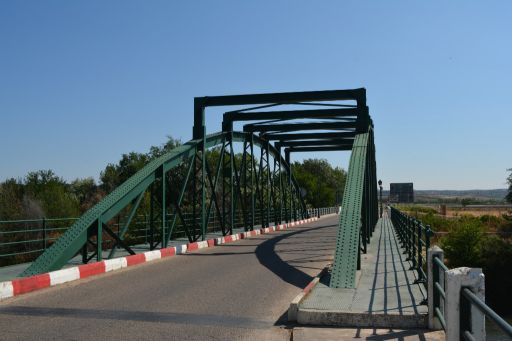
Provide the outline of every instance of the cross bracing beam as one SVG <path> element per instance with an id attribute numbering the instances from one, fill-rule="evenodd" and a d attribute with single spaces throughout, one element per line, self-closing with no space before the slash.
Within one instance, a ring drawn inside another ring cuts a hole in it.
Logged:
<path id="1" fill-rule="evenodd" d="M 237 111 L 224 113 L 223 118 L 224 122 L 242 121 L 265 120 L 297 119 L 335 118 L 339 118 L 356 117 L 365 110 L 361 108 L 330 108 L 328 109 L 291 110 L 279 111 L 241 112 Z"/>
<path id="2" fill-rule="evenodd" d="M 302 133 L 265 133 L 261 135 L 264 139 L 271 141 L 290 141 L 294 140 L 317 139 L 327 139 L 350 138 L 354 138 L 358 134 L 354 131 L 350 132 L 339 131 L 334 132 L 324 132 Z"/>
<path id="3" fill-rule="evenodd" d="M 285 132 L 292 131 L 315 130 L 337 130 L 354 129 L 358 127 L 355 121 L 352 122 L 325 122 L 303 123 L 296 123 L 274 124 L 252 124 L 244 126 L 244 132 Z"/>
<path id="4" fill-rule="evenodd" d="M 366 105 L 366 91 L 363 87 L 358 89 L 338 90 L 311 91 L 301 92 L 266 93 L 258 94 L 238 95 L 218 96 L 196 97 L 195 100 L 201 102 L 202 106 L 206 107 L 217 106 L 244 105 L 275 103 L 290 103 L 299 102 L 322 101 L 355 100 L 358 106 L 362 107 Z"/>
<path id="5" fill-rule="evenodd" d="M 352 138 L 348 138 L 344 139 L 334 139 L 312 140 L 304 140 L 284 141 L 276 142 L 276 146 L 288 147 L 299 146 L 315 146 L 338 145 L 348 145 L 352 146 L 354 139 Z"/>
<path id="6" fill-rule="evenodd" d="M 351 144 L 349 145 L 325 146 L 303 147 L 290 147 L 285 149 L 285 152 L 291 153 L 302 152 L 308 152 L 329 151 L 349 151 L 353 148 Z"/>

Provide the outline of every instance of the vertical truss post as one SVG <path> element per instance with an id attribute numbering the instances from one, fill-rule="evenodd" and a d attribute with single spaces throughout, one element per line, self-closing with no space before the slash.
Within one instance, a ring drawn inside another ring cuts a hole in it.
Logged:
<path id="1" fill-rule="evenodd" d="M 166 174 L 162 166 L 162 221 L 161 244 L 162 248 L 163 248 L 166 242 L 166 216 L 167 212 L 166 205 Z"/>
<path id="2" fill-rule="evenodd" d="M 102 261 L 102 241 L 103 223 L 101 215 L 98 219 L 97 230 L 97 262 Z"/>
<path id="3" fill-rule="evenodd" d="M 288 171 L 288 180 L 287 189 L 289 205 L 288 209 L 287 222 L 291 222 L 292 218 L 293 205 L 292 192 L 292 166 L 290 160 L 290 153 L 288 149 L 285 149 L 285 159 L 287 163 L 289 168 Z"/>
<path id="4" fill-rule="evenodd" d="M 247 153 L 248 143 L 246 138 L 244 138 L 243 145 L 242 165 L 241 165 L 240 169 L 240 173 L 241 183 L 239 183 L 239 186 L 243 186 L 242 194 L 242 198 L 241 199 L 244 203 L 244 205 L 247 209 Z M 245 231 L 252 230 L 252 226 L 249 226 L 249 220 L 248 222 L 245 218 L 244 221 L 244 227 Z M 247 212 L 245 212 L 245 217 L 247 214 Z"/>
<path id="5" fill-rule="evenodd" d="M 235 216 L 236 214 L 235 209 L 234 182 L 234 160 L 235 154 L 234 156 L 233 139 L 233 135 L 232 130 L 229 135 L 230 153 L 230 165 L 229 169 L 230 203 L 230 217 L 231 235 L 233 232 L 233 230 L 235 226 Z"/>
<path id="6" fill-rule="evenodd" d="M 270 166 L 269 147 L 269 142 L 267 141 L 265 145 L 266 155 L 266 198 L 267 196 L 266 205 L 267 203 L 266 212 L 267 213 L 266 218 L 267 226 L 270 226 L 270 218 L 271 202 L 270 204 L 272 187 L 270 174 L 271 170 Z"/>
<path id="7" fill-rule="evenodd" d="M 153 250 L 154 240 L 154 188 L 154 184 L 151 184 L 150 189 L 150 199 L 149 228 L 149 242 L 150 250 Z"/>
<path id="8" fill-rule="evenodd" d="M 255 194 L 256 194 L 254 182 L 255 173 L 254 160 L 254 136 L 255 135 L 251 134 L 250 139 L 250 162 L 251 166 L 250 170 L 251 192 L 251 229 L 253 229 L 255 224 Z"/>
<path id="9" fill-rule="evenodd" d="M 278 201 L 279 191 L 278 193 L 279 188 L 276 183 L 278 179 L 277 166 L 277 162 L 278 162 L 276 157 L 274 157 L 273 167 L 272 178 L 272 187 L 273 191 L 271 196 L 273 200 L 274 220 L 275 224 L 279 224 L 281 223 L 280 218 L 280 212 L 278 208 Z"/>
<path id="10" fill-rule="evenodd" d="M 264 147 L 260 145 L 260 158 L 257 182 L 259 185 L 259 194 L 258 194 L 260 205 L 259 210 L 260 214 L 261 224 L 262 227 L 266 227 L 264 219 L 264 199 L 263 201 L 264 195 L 264 189 L 265 187 L 261 180 L 263 180 L 261 178 L 263 175 L 263 165 Z"/>
<path id="11" fill-rule="evenodd" d="M 81 251 L 82 257 L 82 263 L 85 264 L 87 263 L 88 256 L 87 243 L 87 241 L 82 247 Z"/>
<path id="12" fill-rule="evenodd" d="M 279 158 L 278 163 L 279 161 L 278 168 L 278 175 L 279 175 L 278 179 L 279 183 L 278 182 L 280 196 L 279 219 L 279 223 L 282 223 L 283 219 L 283 208 L 285 197 L 283 189 L 282 178 L 282 165 L 281 158 Z M 279 145 L 278 151 L 278 155 L 281 155 L 281 148 Z"/>

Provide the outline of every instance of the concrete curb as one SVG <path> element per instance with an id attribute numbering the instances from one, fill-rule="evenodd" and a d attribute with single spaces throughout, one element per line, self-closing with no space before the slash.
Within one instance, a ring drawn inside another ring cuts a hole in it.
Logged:
<path id="1" fill-rule="evenodd" d="M 300 294 L 295 297 L 291 302 L 288 311 L 288 321 L 292 322 L 297 321 L 298 309 L 299 305 L 306 297 L 312 289 L 316 286 L 320 279 L 328 270 L 330 265 L 329 265 L 324 268 L 321 271 L 303 290 Z"/>
<path id="2" fill-rule="evenodd" d="M 134 255 L 106 260 L 77 266 L 38 275 L 16 279 L 10 281 L 0 282 L 0 301 L 9 298 L 42 289 L 73 281 L 114 271 L 124 268 L 160 259 L 194 251 L 205 248 L 212 247 L 263 234 L 284 230 L 287 228 L 319 220 L 319 218 L 315 217 L 289 223 L 235 234 L 203 241 L 190 243 L 179 246 L 150 251 Z"/>

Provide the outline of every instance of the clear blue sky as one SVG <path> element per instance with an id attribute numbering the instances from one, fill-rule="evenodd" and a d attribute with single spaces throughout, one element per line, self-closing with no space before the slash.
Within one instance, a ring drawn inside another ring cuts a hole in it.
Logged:
<path id="1" fill-rule="evenodd" d="M 119 1 L 0 1 L 0 180 L 10 177 L 22 177 L 30 170 L 51 169 L 66 179 L 92 176 L 96 178 L 107 163 L 119 160 L 121 154 L 132 151 L 145 152 L 150 146 L 163 143 L 168 134 L 186 141 L 191 138 L 194 96 L 268 92 L 318 90 L 366 87 L 369 105 L 375 125 L 379 177 L 385 182 L 413 181 L 418 189 L 505 188 L 506 169 L 512 167 L 512 1 Z M 303 156 L 326 157 L 331 163 L 347 168 L 347 153 L 326 153 Z M 209 132 L 220 131 L 220 115 L 209 112 L 207 123 Z"/>

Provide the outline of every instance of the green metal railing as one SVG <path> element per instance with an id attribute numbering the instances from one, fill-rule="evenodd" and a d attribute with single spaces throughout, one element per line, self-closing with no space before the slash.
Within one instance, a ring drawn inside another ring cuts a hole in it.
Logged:
<path id="1" fill-rule="evenodd" d="M 427 286 L 427 276 L 424 268 L 426 265 L 426 252 L 430 246 L 430 240 L 434 233 L 429 225 L 425 225 L 418 220 L 399 211 L 399 210 L 391 206 L 391 219 L 403 248 L 405 249 L 405 253 L 407 256 L 407 260 L 411 261 L 412 265 L 411 269 L 415 269 L 418 273 L 418 278 L 415 283 L 423 283 Z"/>
<path id="2" fill-rule="evenodd" d="M 474 341 L 475 339 L 472 334 L 471 327 L 471 306 L 475 307 L 484 314 L 485 318 L 491 321 L 505 333 L 508 337 L 512 338 L 512 326 L 495 312 L 470 290 L 468 288 L 464 288 L 461 292 L 461 319 L 460 317 L 461 325 L 461 334 L 467 341 Z"/>
<path id="3" fill-rule="evenodd" d="M 512 338 L 512 326 L 508 323 L 488 306 L 483 300 L 478 297 L 468 288 L 463 288 L 460 293 L 461 297 L 460 302 L 460 334 L 465 340 L 474 341 L 475 339 L 472 334 L 471 325 L 472 316 L 471 315 L 471 306 L 475 307 L 484 314 L 485 318 L 489 319 L 508 336 Z M 446 290 L 444 275 L 449 269 L 438 256 L 433 256 L 433 302 L 434 316 L 437 317 L 444 331 L 447 327 L 444 313 L 444 303 L 446 299 Z"/>
<path id="4" fill-rule="evenodd" d="M 444 273 L 449 270 L 448 268 L 438 256 L 434 256 L 432 261 L 433 267 L 432 271 L 433 275 L 433 304 L 434 316 L 437 317 L 440 323 L 444 330 L 446 330 L 446 323 L 444 313 L 444 306 L 446 298 L 445 282 L 444 277 Z"/>
<path id="5" fill-rule="evenodd" d="M 0 221 L 0 266 L 11 265 L 33 261 L 56 241 L 78 218 L 43 218 L 39 219 L 17 220 Z M 126 240 L 128 245 L 145 245 L 152 244 L 152 241 L 161 239 L 161 230 L 151 230 L 149 215 L 139 215 L 133 219 L 131 227 L 127 232 Z M 306 214 L 310 217 L 317 217 L 338 212 L 338 207 L 308 208 Z M 207 230 L 208 233 L 221 233 L 221 220 L 216 213 L 212 211 Z M 111 229 L 119 236 L 126 217 L 110 224 Z M 239 211 L 234 220 L 234 227 L 240 229 L 245 227 L 243 216 Z M 171 224 L 176 214 L 167 214 L 165 231 L 169 233 Z M 172 235 L 173 239 L 186 238 L 183 229 L 177 228 Z M 193 223 L 194 217 L 191 212 L 184 212 L 183 216 L 188 224 Z M 110 248 L 115 240 L 103 238 L 103 248 Z M 261 221 L 268 212 L 258 212 L 256 219 Z M 300 217 L 302 212 L 298 210 L 292 215 Z M 157 220 L 153 223 L 159 227 L 161 220 Z M 275 213 L 272 209 L 269 216 L 273 217 Z"/>
<path id="6" fill-rule="evenodd" d="M 43 218 L 39 219 L 1 221 L 0 222 L 0 265 L 14 264 L 35 258 L 47 248 L 75 222 L 79 218 Z"/>
<path id="7" fill-rule="evenodd" d="M 430 246 L 430 238 L 434 234 L 430 226 L 424 225 L 416 219 L 407 215 L 391 206 L 391 218 L 403 247 L 419 276 L 418 282 L 420 281 L 427 286 L 428 280 L 422 265 L 426 265 L 426 255 L 424 255 Z M 483 315 L 501 329 L 507 336 L 512 338 L 512 326 L 496 313 L 468 288 L 463 288 L 460 292 L 460 334 L 465 340 L 472 341 L 476 340 L 472 333 L 471 325 L 472 315 L 471 317 L 472 306 L 476 307 Z M 447 295 L 446 288 L 446 272 L 450 270 L 444 263 L 440 256 L 435 254 L 432 257 L 432 303 L 433 314 L 438 320 L 445 332 L 447 328 L 445 316 L 445 303 Z"/>

